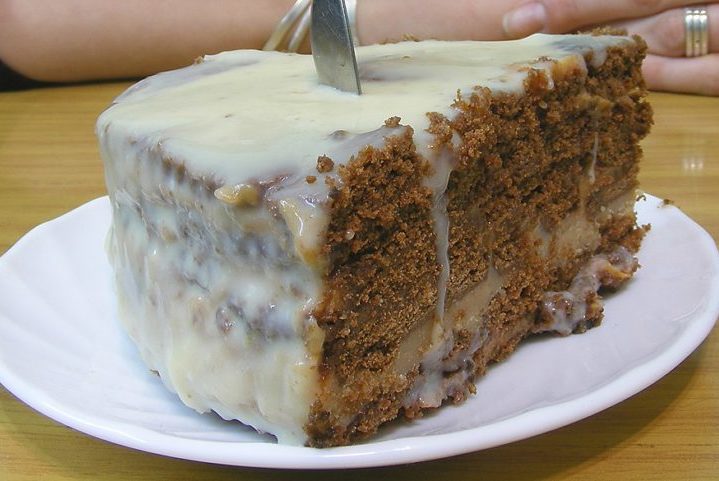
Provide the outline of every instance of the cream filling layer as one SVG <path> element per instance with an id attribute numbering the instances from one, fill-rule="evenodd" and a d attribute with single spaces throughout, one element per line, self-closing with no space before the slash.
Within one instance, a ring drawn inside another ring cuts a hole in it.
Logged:
<path id="1" fill-rule="evenodd" d="M 424 353 L 419 364 L 419 373 L 403 402 L 405 407 L 438 407 L 450 395 L 466 396 L 466 382 L 474 373 L 473 355 L 486 342 L 490 340 L 486 324 L 486 312 L 492 299 L 503 292 L 504 276 L 490 268 L 485 279 L 446 308 L 442 321 L 429 316 L 414 329 L 401 344 L 393 368 L 397 373 L 406 374 L 417 368 L 417 352 Z M 548 292 L 541 307 L 550 321 L 536 332 L 553 331 L 563 335 L 570 334 L 578 324 L 585 320 L 590 311 L 586 304 L 590 294 L 595 294 L 601 285 L 601 276 L 610 271 L 628 278 L 636 267 L 636 259 L 625 249 L 621 248 L 612 253 L 595 255 L 578 274 L 568 290 L 562 293 Z M 598 227 L 612 217 L 632 214 L 636 194 L 632 190 L 603 207 L 596 221 L 588 221 L 583 207 L 566 216 L 550 233 L 538 226 L 530 234 L 536 241 L 538 254 L 552 264 L 560 266 L 566 256 L 575 257 L 596 250 L 601 240 Z M 452 352 L 457 332 L 467 330 L 471 336 L 469 346 L 458 352 Z M 601 308 L 600 299 L 593 299 L 596 308 Z M 557 295 L 562 299 L 569 299 L 571 303 L 557 301 Z M 436 335 L 440 329 L 442 336 Z"/>

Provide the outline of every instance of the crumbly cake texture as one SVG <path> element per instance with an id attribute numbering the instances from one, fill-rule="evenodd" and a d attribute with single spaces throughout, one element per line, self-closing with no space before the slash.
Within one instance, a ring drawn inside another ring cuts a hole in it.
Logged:
<path id="1" fill-rule="evenodd" d="M 445 110 L 432 109 L 410 125 L 401 111 L 381 112 L 386 120 L 374 130 L 354 129 L 340 118 L 336 130 L 321 133 L 342 148 L 323 145 L 306 152 L 285 152 L 314 159 L 292 169 L 238 165 L 233 172 L 224 164 L 192 162 L 204 146 L 196 139 L 172 150 L 172 135 L 182 137 L 185 124 L 161 130 L 137 117 L 156 91 L 164 95 L 175 85 L 190 86 L 196 73 L 186 69 L 158 81 L 138 85 L 99 118 L 98 130 L 115 217 L 108 244 L 115 272 L 121 317 L 148 364 L 185 403 L 201 412 L 211 410 L 276 435 L 281 442 L 323 447 L 347 444 L 374 434 L 379 426 L 399 416 L 413 418 L 448 401 L 462 402 L 491 363 L 505 359 L 527 335 L 549 331 L 565 335 L 595 326 L 602 320 L 600 289 L 617 289 L 638 268 L 634 256 L 643 235 L 633 213 L 641 139 L 648 133 L 652 117 L 640 71 L 646 45 L 638 38 L 599 36 L 537 36 L 532 40 L 548 54 L 501 66 L 511 77 L 455 86 L 449 73 L 443 78 Z M 417 72 L 391 67 L 394 60 L 421 55 L 423 42 L 400 45 L 358 49 L 366 96 L 372 95 L 373 83 L 397 83 Z M 208 60 L 200 77 L 227 71 L 225 64 Z M 200 107 L 189 100 L 173 114 L 189 116 Z M 445 52 L 443 42 L 429 42 L 428 50 Z M 355 99 L 344 97 L 345 108 L 357 108 Z M 203 121 L 186 122 L 190 129 L 203 128 Z M 293 126 L 277 124 L 276 137 Z M 482 48 L 464 42 L 462 48 Z"/>

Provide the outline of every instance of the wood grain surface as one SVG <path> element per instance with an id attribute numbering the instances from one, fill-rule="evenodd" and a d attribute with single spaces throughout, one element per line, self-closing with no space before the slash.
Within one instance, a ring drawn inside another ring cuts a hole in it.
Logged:
<path id="1" fill-rule="evenodd" d="M 225 467 L 162 457 L 109 444 L 63 426 L 33 411 L 0 386 L 0 480 L 231 480 L 376 479 L 411 480 L 423 479 L 484 480 L 564 479 L 581 480 L 719 480 L 719 335 L 716 328 L 703 345 L 669 375 L 639 394 L 599 414 L 556 431 L 505 446 L 442 460 L 395 467 L 334 472 L 309 472 Z M 129 84 L 111 83 L 0 93 L 0 254 L 33 226 L 56 217 L 106 192 L 94 134 L 94 121 L 101 110 Z M 658 197 L 669 198 L 719 240 L 719 98 L 654 94 L 650 98 L 656 112 L 653 132 L 644 143 L 645 157 L 641 174 L 642 188 Z"/>

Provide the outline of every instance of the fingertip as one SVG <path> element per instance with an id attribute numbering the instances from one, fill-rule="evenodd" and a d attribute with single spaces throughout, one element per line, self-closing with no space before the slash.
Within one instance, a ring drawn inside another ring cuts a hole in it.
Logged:
<path id="1" fill-rule="evenodd" d="M 503 16 L 502 23 L 505 35 L 509 38 L 521 38 L 534 33 L 540 32 L 545 28 L 547 20 L 547 13 L 543 4 L 536 2 L 530 2 L 522 5 L 508 12 Z"/>

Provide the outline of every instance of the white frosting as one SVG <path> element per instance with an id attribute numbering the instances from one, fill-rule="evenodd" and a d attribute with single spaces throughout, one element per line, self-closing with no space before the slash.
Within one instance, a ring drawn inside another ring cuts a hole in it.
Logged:
<path id="1" fill-rule="evenodd" d="M 356 96 L 318 84 L 311 56 L 254 51 L 229 52 L 207 57 L 194 66 L 148 78 L 128 90 L 99 118 L 97 130 L 115 216 L 107 247 L 115 269 L 122 319 L 149 366 L 158 371 L 166 385 L 197 411 L 213 411 L 277 435 L 280 441 L 300 445 L 306 438 L 303 428 L 319 383 L 317 370 L 323 335 L 310 314 L 321 293 L 319 250 L 328 221 L 323 207 L 328 191 L 324 176 L 315 169 L 319 155 L 328 155 L 337 164 L 345 163 L 365 145 L 382 146 L 386 136 L 401 133 L 406 127 L 383 126 L 387 117 L 400 116 L 402 124 L 412 126 L 418 151 L 433 164 L 433 175 L 425 182 L 435 192 L 433 212 L 440 274 L 437 314 L 425 363 L 441 359 L 453 330 L 444 324 L 446 281 L 448 277 L 446 199 L 444 194 L 451 167 L 431 145 L 426 112 L 439 112 L 451 118 L 455 113 L 452 103 L 458 92 L 467 97 L 478 84 L 497 92 L 521 92 L 529 67 L 549 72 L 553 59 L 573 58 L 584 67 L 583 54 L 593 51 L 593 64 L 602 63 L 606 47 L 628 41 L 625 37 L 536 36 L 520 41 L 487 43 L 467 42 L 425 42 L 363 47 L 357 51 L 364 95 Z M 427 367 L 427 386 L 417 386 L 412 392 L 427 405 L 437 405 L 441 371 Z M 185 169 L 184 179 L 162 165 L 167 160 Z M 200 181 L 218 186 L 209 194 L 197 185 Z M 472 341 L 473 348 L 484 342 L 483 330 Z M 308 175 L 318 177 L 314 183 L 305 182 Z"/>
<path id="2" fill-rule="evenodd" d="M 466 96 L 477 84 L 498 91 L 522 91 L 527 64 L 544 71 L 551 65 L 548 59 L 580 55 L 591 50 L 600 58 L 605 46 L 629 41 L 623 37 L 596 37 L 535 35 L 520 41 L 494 42 L 408 42 L 391 45 L 359 47 L 357 53 L 364 94 L 360 96 L 343 92 L 318 83 L 311 56 L 259 51 L 235 51 L 207 57 L 201 62 L 182 70 L 150 77 L 129 90 L 100 119 L 100 123 L 129 137 L 144 138 L 161 145 L 165 153 L 199 174 L 216 177 L 228 184 L 314 167 L 318 156 L 337 150 L 341 142 L 330 135 L 339 129 L 356 134 L 376 130 L 389 116 L 398 116 L 420 134 L 428 124 L 426 112 L 453 113 L 449 107 L 458 88 Z"/>
<path id="3" fill-rule="evenodd" d="M 108 249 L 115 272 L 121 318 L 149 367 L 157 371 L 165 384 L 179 395 L 185 404 L 201 412 L 213 410 L 228 419 L 239 419 L 261 430 L 272 432 L 282 442 L 301 445 L 306 437 L 303 430 L 317 384 L 317 362 L 322 333 L 309 313 L 319 292 L 319 279 L 311 269 L 296 260 L 281 224 L 262 209 L 231 209 L 211 197 L 194 194 L 188 187 L 175 184 L 174 176 L 162 173 L 158 159 L 133 151 L 137 158 L 126 163 L 117 162 L 107 169 L 108 185 L 112 194 L 114 221 L 108 240 Z M 123 154 L 105 143 L 105 158 L 117 158 Z M 164 185 L 162 191 L 172 192 L 163 199 L 153 193 L 152 185 Z M 142 183 L 133 186 L 133 171 L 141 173 Z"/>

